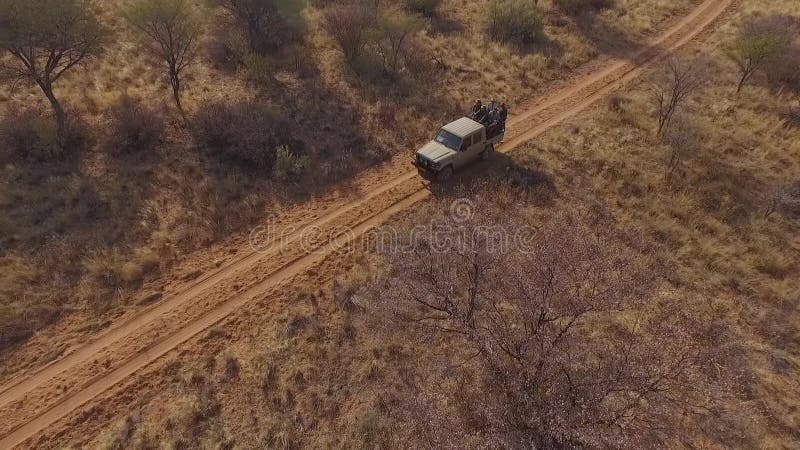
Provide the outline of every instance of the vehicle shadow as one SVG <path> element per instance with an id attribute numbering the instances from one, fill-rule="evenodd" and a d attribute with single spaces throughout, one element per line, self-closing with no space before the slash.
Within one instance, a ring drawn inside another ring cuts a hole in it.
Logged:
<path id="1" fill-rule="evenodd" d="M 450 198 L 469 197 L 478 191 L 484 190 L 490 187 L 502 187 L 508 189 L 509 193 L 513 195 L 513 201 L 538 207 L 552 207 L 560 195 L 553 176 L 545 170 L 534 160 L 532 165 L 524 166 L 506 154 L 495 152 L 489 160 L 483 161 L 477 161 L 456 172 L 451 179 L 445 182 L 432 181 L 426 185 L 435 198 Z"/>

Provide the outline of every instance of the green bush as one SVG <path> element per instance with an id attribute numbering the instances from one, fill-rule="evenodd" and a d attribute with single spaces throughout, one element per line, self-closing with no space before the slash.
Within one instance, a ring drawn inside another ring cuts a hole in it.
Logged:
<path id="1" fill-rule="evenodd" d="M 419 13 L 428 16 L 433 16 L 441 3 L 441 0 L 405 0 L 406 7 L 411 11 Z"/>
<path id="2" fill-rule="evenodd" d="M 279 146 L 276 151 L 276 160 L 273 169 L 273 177 L 278 180 L 283 181 L 289 181 L 294 180 L 305 172 L 310 162 L 309 158 L 305 155 L 296 155 L 291 152 L 287 146 Z"/>
<path id="3" fill-rule="evenodd" d="M 737 92 L 741 91 L 745 84 L 758 72 L 768 69 L 770 65 L 788 65 L 788 61 L 785 59 L 791 48 L 793 36 L 794 20 L 790 17 L 777 15 L 754 18 L 744 23 L 737 37 L 727 50 L 727 55 L 738 67 L 740 75 Z"/>
<path id="4" fill-rule="evenodd" d="M 537 4 L 536 0 L 504 0 L 491 3 L 488 13 L 488 32 L 491 37 L 499 41 L 525 45 L 533 43 L 543 37 L 543 14 L 541 9 Z"/>
<path id="5" fill-rule="evenodd" d="M 274 79 L 273 74 L 275 71 L 272 61 L 267 57 L 251 52 L 245 54 L 241 60 L 245 76 L 254 83 L 261 85 L 269 85 Z"/>
<path id="6" fill-rule="evenodd" d="M 770 61 L 765 67 L 765 72 L 770 83 L 774 85 L 791 89 L 796 92 L 800 92 L 800 46 L 796 46 L 789 49 L 783 58 L 774 61 Z"/>
<path id="7" fill-rule="evenodd" d="M 278 114 L 267 104 L 256 102 L 239 102 L 237 103 L 213 103 L 206 105 L 199 110 L 195 118 L 195 131 L 198 142 L 202 145 L 215 157 L 238 165 L 243 168 L 271 172 L 277 155 L 275 150 L 282 140 L 285 128 L 281 122 Z"/>

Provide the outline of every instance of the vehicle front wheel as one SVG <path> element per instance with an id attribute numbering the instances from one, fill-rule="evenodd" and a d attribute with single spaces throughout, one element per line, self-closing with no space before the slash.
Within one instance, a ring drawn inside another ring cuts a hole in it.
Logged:
<path id="1" fill-rule="evenodd" d="M 485 161 L 491 158 L 492 154 L 494 151 L 494 147 L 493 145 L 489 145 L 481 154 L 481 159 Z"/>
<path id="2" fill-rule="evenodd" d="M 453 170 L 451 166 L 447 166 L 437 173 L 437 181 L 441 182 L 449 180 L 451 178 L 453 174 Z"/>

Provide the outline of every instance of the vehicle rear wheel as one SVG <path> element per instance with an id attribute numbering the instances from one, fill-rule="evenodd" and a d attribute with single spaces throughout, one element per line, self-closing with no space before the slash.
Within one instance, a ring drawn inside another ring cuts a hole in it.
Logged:
<path id="1" fill-rule="evenodd" d="M 441 182 L 449 180 L 452 176 L 453 174 L 453 170 L 451 166 L 447 166 L 437 173 L 437 181 L 441 181 Z"/>
<path id="2" fill-rule="evenodd" d="M 495 145 L 491 144 L 481 153 L 481 159 L 485 161 L 486 160 L 490 159 L 494 150 L 494 146 Z"/>

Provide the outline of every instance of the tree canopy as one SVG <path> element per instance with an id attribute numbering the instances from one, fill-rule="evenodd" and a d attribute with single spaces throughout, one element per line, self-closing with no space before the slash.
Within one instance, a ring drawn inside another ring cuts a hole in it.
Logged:
<path id="1" fill-rule="evenodd" d="M 65 117 L 64 110 L 53 91 L 53 84 L 67 72 L 102 50 L 104 30 L 84 2 L 80 0 L 0 0 L 0 49 L 12 56 L 0 61 L 0 71 L 5 79 L 30 81 L 38 85 L 50 102 L 56 116 L 60 129 L 64 127 Z"/>
<path id="2" fill-rule="evenodd" d="M 182 73 L 192 62 L 195 56 L 199 30 L 197 21 L 190 11 L 185 0 L 141 0 L 128 11 L 128 19 L 146 38 L 148 50 L 153 57 L 166 64 L 175 102 L 178 107 L 182 112 L 180 94 Z"/>

